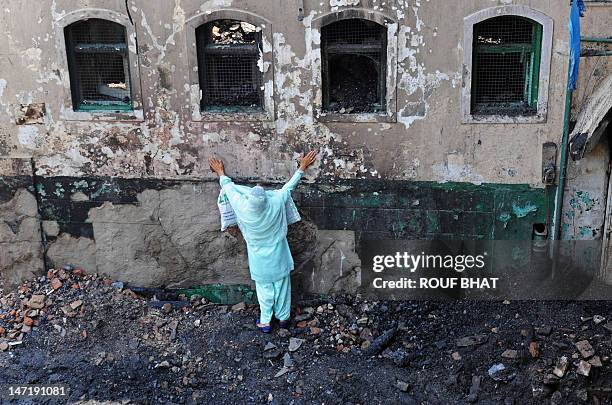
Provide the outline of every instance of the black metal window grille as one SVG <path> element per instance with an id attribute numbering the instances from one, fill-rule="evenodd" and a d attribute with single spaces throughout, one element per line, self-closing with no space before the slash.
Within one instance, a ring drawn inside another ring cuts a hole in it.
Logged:
<path id="1" fill-rule="evenodd" d="M 348 113 L 365 113 L 380 112 L 386 110 L 386 55 L 387 31 L 385 27 L 372 21 L 361 19 L 345 19 L 323 26 L 321 32 L 323 108 L 327 112 Z"/>
<path id="2" fill-rule="evenodd" d="M 100 19 L 89 19 L 72 23 L 64 29 L 73 104 L 74 110 L 86 111 L 91 110 L 128 110 L 132 108 L 131 86 L 130 81 L 128 51 L 126 41 L 126 28 L 120 24 L 111 21 Z"/>
<path id="3" fill-rule="evenodd" d="M 489 19 L 474 25 L 473 46 L 473 68 L 471 96 L 472 102 L 472 113 L 479 114 L 494 114 L 527 115 L 535 114 L 537 110 L 538 88 L 541 48 L 542 27 L 539 23 L 523 17 L 515 16 L 502 16 Z"/>
<path id="4" fill-rule="evenodd" d="M 262 56 L 262 47 L 261 28 L 243 21 L 224 19 L 210 22 L 201 26 L 196 29 L 196 41 L 200 87 L 202 94 L 200 106 L 202 111 L 217 112 L 240 112 L 263 111 L 264 102 L 263 79 L 263 73 L 259 62 Z"/>

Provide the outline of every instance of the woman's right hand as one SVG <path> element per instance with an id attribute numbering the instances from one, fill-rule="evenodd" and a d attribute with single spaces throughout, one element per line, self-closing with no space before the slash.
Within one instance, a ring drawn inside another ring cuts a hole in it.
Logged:
<path id="1" fill-rule="evenodd" d="M 315 152 L 317 151 L 310 151 L 309 153 L 304 156 L 302 155 L 300 158 L 300 170 L 304 171 L 315 162 L 317 153 Z"/>

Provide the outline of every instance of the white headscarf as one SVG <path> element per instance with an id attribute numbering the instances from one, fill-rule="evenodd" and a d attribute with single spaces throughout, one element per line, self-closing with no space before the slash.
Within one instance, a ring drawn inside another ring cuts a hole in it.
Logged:
<path id="1" fill-rule="evenodd" d="M 285 206 L 286 200 L 291 197 L 290 192 L 283 190 L 265 190 L 260 186 L 251 187 L 235 185 L 236 190 L 241 194 L 237 199 L 230 196 L 230 203 L 236 214 L 238 225 L 246 241 L 253 246 L 270 246 L 276 244 L 286 236 L 287 232 L 287 220 Z"/>

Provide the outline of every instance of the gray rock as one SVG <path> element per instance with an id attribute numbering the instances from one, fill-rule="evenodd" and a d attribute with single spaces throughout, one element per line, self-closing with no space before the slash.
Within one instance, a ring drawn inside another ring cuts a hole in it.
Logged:
<path id="1" fill-rule="evenodd" d="M 461 338 L 456 341 L 456 345 L 459 347 L 466 347 L 483 344 L 483 343 L 487 342 L 488 339 L 488 335 L 484 334 L 480 334 L 478 335 L 470 336 Z"/>
<path id="2" fill-rule="evenodd" d="M 508 349 L 501 354 L 502 357 L 509 359 L 516 359 L 518 356 L 518 350 Z"/>
<path id="3" fill-rule="evenodd" d="M 557 362 L 554 369 L 553 370 L 553 374 L 558 377 L 561 378 L 564 376 L 567 370 L 568 364 L 568 360 L 566 356 L 562 356 Z"/>
<path id="4" fill-rule="evenodd" d="M 289 352 L 294 352 L 298 350 L 305 341 L 304 339 L 295 338 L 291 337 L 289 341 L 289 346 L 288 348 Z"/>
<path id="5" fill-rule="evenodd" d="M 269 360 L 276 359 L 281 356 L 281 351 L 278 349 L 272 349 L 263 352 L 263 357 L 266 359 L 271 359 Z"/>
<path id="6" fill-rule="evenodd" d="M 405 392 L 407 392 L 409 389 L 409 384 L 406 382 L 399 380 L 396 382 L 396 386 L 400 391 Z"/>
<path id="7" fill-rule="evenodd" d="M 283 366 L 286 368 L 290 368 L 294 366 L 294 361 L 291 357 L 289 353 L 285 353 L 283 357 Z"/>
<path id="8" fill-rule="evenodd" d="M 470 388 L 469 393 L 467 397 L 467 401 L 471 403 L 476 402 L 478 398 L 478 394 L 480 389 L 481 381 L 481 377 L 479 376 L 472 376 L 472 384 Z"/>

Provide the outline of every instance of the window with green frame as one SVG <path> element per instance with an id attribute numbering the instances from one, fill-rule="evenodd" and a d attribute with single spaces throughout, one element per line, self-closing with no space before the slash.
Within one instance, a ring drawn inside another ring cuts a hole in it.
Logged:
<path id="1" fill-rule="evenodd" d="M 87 19 L 70 24 L 64 30 L 73 105 L 74 111 L 128 111 L 133 109 L 132 103 L 128 53 L 126 41 L 126 30 L 123 25 L 103 19 Z"/>
<path id="2" fill-rule="evenodd" d="M 473 38 L 471 104 L 471 113 L 478 115 L 534 115 L 537 111 L 538 91 L 542 35 L 542 27 L 539 23 L 524 17 L 507 15 L 491 18 L 474 25 Z"/>

